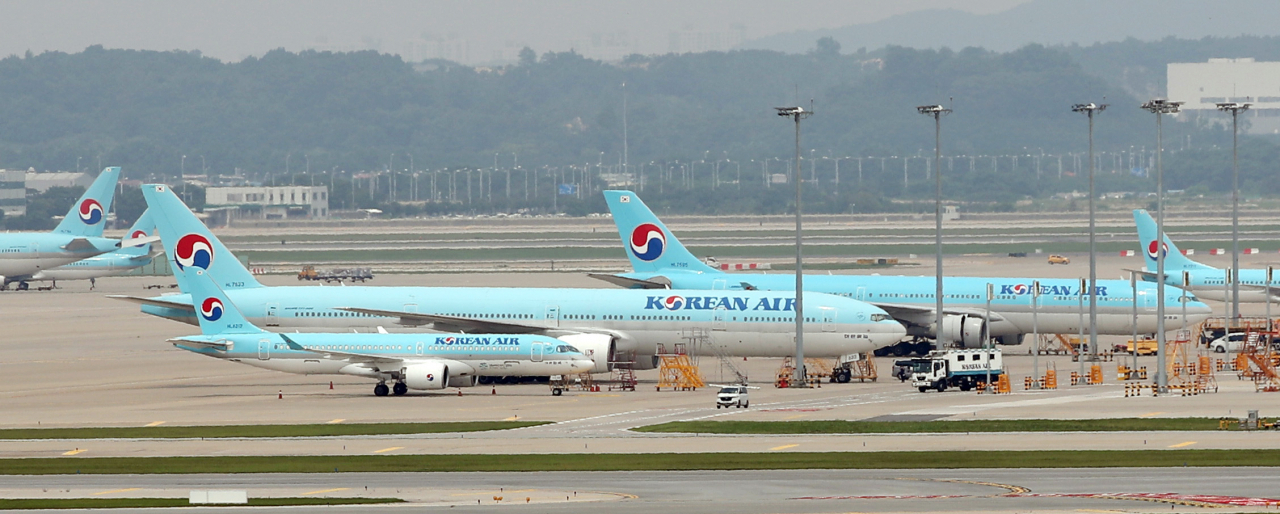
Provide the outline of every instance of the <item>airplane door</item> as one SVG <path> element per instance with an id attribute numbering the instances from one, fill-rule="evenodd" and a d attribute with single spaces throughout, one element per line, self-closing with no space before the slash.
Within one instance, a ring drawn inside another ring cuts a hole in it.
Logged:
<path id="1" fill-rule="evenodd" d="M 821 308 L 822 322 L 821 328 L 823 332 L 835 332 L 835 326 L 836 310 L 832 308 Z"/>
<path id="2" fill-rule="evenodd" d="M 866 300 L 865 299 L 866 293 L 865 287 L 858 287 L 856 291 L 855 299 L 862 301 Z"/>
<path id="3" fill-rule="evenodd" d="M 424 351 L 424 344 L 420 341 L 416 343 L 416 355 L 420 356 L 423 355 Z"/>
<path id="4" fill-rule="evenodd" d="M 713 281 L 712 288 L 714 290 L 726 290 L 726 279 L 716 279 Z"/>
<path id="5" fill-rule="evenodd" d="M 718 307 L 713 311 L 712 330 L 723 331 L 727 329 L 727 324 L 726 319 L 727 311 L 722 307 Z"/>
<path id="6" fill-rule="evenodd" d="M 29 244 L 29 249 L 31 253 L 35 263 L 36 269 L 42 269 L 40 257 L 39 252 L 39 246 L 37 242 L 33 242 Z"/>
<path id="7" fill-rule="evenodd" d="M 265 326 L 279 326 L 279 321 L 278 317 L 279 305 L 278 303 L 267 303 L 265 306 Z"/>
<path id="8" fill-rule="evenodd" d="M 271 342 L 266 339 L 261 339 L 258 344 L 258 360 L 270 360 L 270 350 Z"/>
<path id="9" fill-rule="evenodd" d="M 531 361 L 535 362 L 539 362 L 543 361 L 544 349 L 543 344 L 539 343 L 533 343 L 531 346 Z"/>
<path id="10" fill-rule="evenodd" d="M 552 327 L 558 327 L 559 315 L 559 308 L 555 305 L 546 305 L 545 316 L 546 325 Z"/>

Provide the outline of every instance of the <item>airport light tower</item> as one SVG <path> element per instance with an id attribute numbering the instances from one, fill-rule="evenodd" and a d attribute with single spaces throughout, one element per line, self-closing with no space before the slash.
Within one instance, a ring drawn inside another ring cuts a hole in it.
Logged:
<path id="1" fill-rule="evenodd" d="M 1238 176 L 1238 117 L 1240 113 L 1249 109 L 1252 104 L 1246 103 L 1227 102 L 1215 104 L 1218 110 L 1231 113 L 1233 132 L 1232 221 L 1232 263 L 1230 280 L 1231 284 L 1231 305 L 1229 327 L 1235 326 L 1235 321 L 1239 316 L 1239 286 L 1238 282 L 1239 272 L 1239 249 L 1238 226 L 1239 193 Z"/>
<path id="2" fill-rule="evenodd" d="M 801 193 L 802 189 L 800 127 L 801 120 L 809 117 L 813 114 L 812 110 L 807 111 L 800 107 L 777 107 L 777 116 L 793 118 L 795 125 L 795 173 L 793 174 L 795 185 L 796 258 L 795 285 L 796 296 L 795 303 L 795 366 L 792 387 L 806 387 L 806 380 L 803 341 L 803 326 L 804 322 L 803 305 L 802 229 Z"/>
<path id="3" fill-rule="evenodd" d="M 1164 114 L 1174 114 L 1180 111 L 1181 102 L 1172 102 L 1165 99 L 1153 99 L 1141 105 L 1142 108 L 1155 114 L 1157 123 L 1157 146 L 1156 155 L 1157 177 L 1157 233 L 1153 246 L 1142 250 L 1149 253 L 1155 251 L 1157 263 L 1157 357 L 1156 386 L 1162 393 L 1167 390 L 1166 358 L 1165 301 L 1165 262 L 1167 249 L 1164 244 L 1163 221 L 1163 186 L 1162 163 L 1162 118 Z M 1185 295 L 1182 303 L 1185 307 Z"/>
<path id="4" fill-rule="evenodd" d="M 940 162 L 940 121 L 941 117 L 953 111 L 940 105 L 917 106 L 918 113 L 933 117 L 935 122 L 935 163 L 934 167 L 935 185 L 935 231 L 936 254 L 935 331 L 934 350 L 942 349 L 943 319 L 943 268 L 942 245 L 941 171 Z M 984 320 L 984 325 L 988 324 L 989 320 Z"/>
<path id="5" fill-rule="evenodd" d="M 1090 336 L 1089 341 L 1090 359 L 1097 362 L 1097 319 L 1096 254 L 1096 215 L 1095 204 L 1096 200 L 1095 185 L 1095 166 L 1093 144 L 1094 114 L 1106 110 L 1107 104 L 1086 103 L 1088 104 L 1074 104 L 1071 111 L 1084 113 L 1088 116 L 1089 166 L 1089 278 L 1088 284 L 1089 293 L 1089 324 Z"/>

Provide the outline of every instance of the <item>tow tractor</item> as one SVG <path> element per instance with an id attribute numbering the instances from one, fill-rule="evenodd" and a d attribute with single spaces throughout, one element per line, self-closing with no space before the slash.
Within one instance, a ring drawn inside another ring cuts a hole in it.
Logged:
<path id="1" fill-rule="evenodd" d="M 926 357 L 911 359 L 912 367 L 912 385 L 922 393 L 932 389 L 942 392 L 949 387 L 955 387 L 965 392 L 978 387 L 979 382 L 987 382 L 988 368 L 993 382 L 1003 373 L 1001 351 L 997 349 L 954 349 L 937 352 L 930 352 Z"/>

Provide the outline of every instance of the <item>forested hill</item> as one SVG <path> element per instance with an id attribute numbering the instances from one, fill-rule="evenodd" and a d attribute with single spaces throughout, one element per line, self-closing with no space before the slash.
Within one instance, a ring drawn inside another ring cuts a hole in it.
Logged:
<path id="1" fill-rule="evenodd" d="M 1008 54 L 969 49 L 956 52 L 889 48 L 877 53 L 837 54 L 833 48 L 801 55 L 761 51 L 634 57 L 617 67 L 566 53 L 527 57 L 520 65 L 497 69 L 474 69 L 443 62 L 412 66 L 393 56 L 362 52 L 344 54 L 276 51 L 233 64 L 188 53 L 90 49 L 75 54 L 49 53 L 0 59 L 0 167 L 69 170 L 79 157 L 126 166 L 127 175 L 176 172 L 181 155 L 203 156 L 211 170 L 283 170 L 288 153 L 295 171 L 304 165 L 304 153 L 313 169 L 386 169 L 391 154 L 415 156 L 415 167 L 489 166 L 495 152 L 519 152 L 521 165 L 561 165 L 617 161 L 622 148 L 623 82 L 626 86 L 630 162 L 729 156 L 735 160 L 789 155 L 789 125 L 773 116 L 771 107 L 813 100 L 819 113 L 806 129 L 805 146 L 838 155 L 914 153 L 932 145 L 932 126 L 913 109 L 923 103 L 946 103 L 956 110 L 948 120 L 947 148 L 951 153 L 1005 153 L 1029 147 L 1052 151 L 1080 150 L 1084 144 L 1080 117 L 1068 111 L 1073 102 L 1098 101 L 1137 105 L 1138 101 L 1098 77 L 1088 75 L 1063 51 L 1031 46 Z M 1120 148 L 1146 141 L 1149 122 L 1136 107 L 1114 110 L 1097 130 L 1101 146 Z"/>

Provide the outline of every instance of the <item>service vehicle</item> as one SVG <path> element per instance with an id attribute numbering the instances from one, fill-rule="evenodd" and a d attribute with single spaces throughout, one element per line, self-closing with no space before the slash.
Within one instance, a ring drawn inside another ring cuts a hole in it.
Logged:
<path id="1" fill-rule="evenodd" d="M 937 352 L 932 352 L 925 357 L 911 360 L 913 366 L 912 383 L 921 393 L 933 389 L 942 392 L 952 386 L 964 391 L 968 391 L 977 387 L 980 382 L 986 382 L 989 370 L 992 382 L 1003 373 L 1001 351 L 997 349 L 955 349 Z"/>
<path id="2" fill-rule="evenodd" d="M 1054 254 L 1048 257 L 1048 264 L 1052 265 L 1057 264 L 1061 264 L 1065 265 L 1070 264 L 1070 260 L 1068 257 Z"/>
<path id="3" fill-rule="evenodd" d="M 745 408 L 749 408 L 749 387 L 744 385 L 729 385 L 721 387 L 717 394 L 717 400 L 716 405 L 717 409 L 730 407 Z"/>
<path id="4" fill-rule="evenodd" d="M 1120 346 L 1119 351 L 1126 353 L 1142 356 L 1156 355 L 1158 350 L 1158 344 L 1156 340 L 1152 339 L 1147 339 L 1135 341 L 1129 341 L 1126 345 Z"/>

